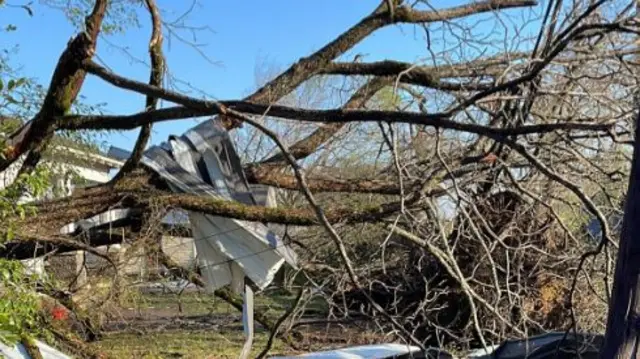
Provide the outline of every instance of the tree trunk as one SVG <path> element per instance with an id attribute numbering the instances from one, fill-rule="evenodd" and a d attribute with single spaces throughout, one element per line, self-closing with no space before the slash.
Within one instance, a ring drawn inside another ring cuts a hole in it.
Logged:
<path id="1" fill-rule="evenodd" d="M 633 358 L 637 357 L 640 334 L 640 297 L 640 182 L 640 125 L 640 110 L 636 115 L 634 143 L 633 147 L 632 164 L 629 180 L 618 253 L 617 256 L 612 295 L 608 315 L 604 346 L 601 351 L 600 358 L 604 359 L 615 358 Z M 635 96 L 636 104 L 640 103 L 640 94 L 637 86 Z M 640 8 L 640 0 L 636 0 L 636 17 Z M 635 47 L 640 49 L 640 38 L 637 38 Z M 637 81 L 637 69 L 634 73 Z"/>
<path id="2" fill-rule="evenodd" d="M 635 139 L 631 171 L 626 202 L 619 248 L 615 271 L 612 298 L 610 303 L 604 347 L 602 349 L 600 357 L 604 359 L 621 358 L 634 358 L 638 352 L 638 347 L 640 336 L 640 204 L 640 131 L 637 117 L 636 120 Z"/>

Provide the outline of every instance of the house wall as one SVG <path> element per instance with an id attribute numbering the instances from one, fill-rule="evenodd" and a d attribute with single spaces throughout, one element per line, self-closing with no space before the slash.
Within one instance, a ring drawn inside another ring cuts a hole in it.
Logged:
<path id="1" fill-rule="evenodd" d="M 108 276 L 114 274 L 112 264 L 102 257 L 91 253 L 73 252 L 69 252 L 64 254 L 51 257 L 47 262 L 46 269 L 59 281 L 66 284 L 82 285 L 84 280 L 74 280 L 78 273 L 85 272 L 83 277 L 100 276 Z M 150 276 L 158 274 L 162 267 L 154 256 L 146 253 L 144 247 L 134 248 L 130 245 L 122 245 L 103 246 L 95 248 L 100 252 L 108 254 L 112 261 L 117 264 L 119 274 L 131 277 L 136 280 L 146 281 Z M 164 236 L 161 241 L 162 250 L 174 261 L 185 268 L 194 268 L 196 255 L 193 239 L 188 237 Z M 78 257 L 78 253 L 83 255 Z"/>
<path id="2" fill-rule="evenodd" d="M 174 261 L 183 267 L 188 268 L 194 268 L 196 260 L 196 251 L 193 239 L 194 238 L 186 237 L 163 236 L 161 245 L 164 253 L 165 253 Z"/>
<path id="3" fill-rule="evenodd" d="M 48 274 L 52 275 L 58 281 L 68 286 L 78 287 L 85 284 L 88 276 L 112 276 L 114 272 L 112 264 L 104 258 L 95 254 L 81 251 L 74 251 L 65 253 L 51 257 L 46 262 L 45 268 Z M 117 245 L 95 247 L 95 249 L 109 257 L 113 262 L 117 264 L 119 274 L 142 278 L 146 277 L 148 265 L 144 262 L 148 261 L 142 248 L 133 249 L 128 245 Z"/>
<path id="4" fill-rule="evenodd" d="M 81 178 L 88 181 L 96 183 L 104 183 L 110 180 L 110 170 L 114 168 L 118 168 L 122 166 L 123 162 L 114 160 L 103 156 L 92 154 L 87 154 L 75 149 L 58 149 L 60 156 L 53 155 L 52 158 L 46 158 L 42 161 L 42 165 L 48 166 L 56 173 L 63 175 L 68 172 L 74 172 Z M 24 155 L 16 161 L 4 171 L 0 173 L 0 189 L 3 189 L 15 181 L 17 174 L 27 155 Z M 64 159 L 72 157 L 77 159 L 80 164 L 74 164 Z"/>
<path id="5" fill-rule="evenodd" d="M 87 166 L 64 164 L 57 164 L 58 168 L 63 172 L 71 172 L 75 173 L 84 180 L 89 181 L 95 183 L 107 183 L 110 179 L 109 168 L 105 166 L 95 165 L 97 166 Z"/>
<path id="6" fill-rule="evenodd" d="M 15 181 L 18 172 L 23 163 L 26 156 L 23 156 L 9 166 L 6 170 L 0 173 L 0 190 L 5 188 Z"/>
<path id="7" fill-rule="evenodd" d="M 52 187 L 45 193 L 44 198 L 52 198 L 58 196 L 71 194 L 74 186 L 68 173 L 74 173 L 84 180 L 93 183 L 103 183 L 109 181 L 110 177 L 109 172 L 111 168 L 122 166 L 120 162 L 98 155 L 86 154 L 74 149 L 57 148 L 61 156 L 43 159 L 41 165 L 50 167 L 54 174 Z M 45 269 L 49 267 L 56 269 L 64 277 L 69 276 L 64 272 L 73 271 L 77 268 L 71 264 L 76 262 L 77 253 L 73 252 L 66 256 L 62 256 L 53 260 L 51 264 L 45 264 L 44 258 L 36 258 L 22 261 L 27 271 L 38 275 L 45 275 Z M 26 156 L 25 154 L 4 171 L 0 172 L 0 190 L 5 188 L 14 182 Z M 55 161 L 55 159 L 69 158 L 69 156 L 76 156 L 83 165 Z M 38 199 L 26 194 L 20 201 L 28 202 Z"/>

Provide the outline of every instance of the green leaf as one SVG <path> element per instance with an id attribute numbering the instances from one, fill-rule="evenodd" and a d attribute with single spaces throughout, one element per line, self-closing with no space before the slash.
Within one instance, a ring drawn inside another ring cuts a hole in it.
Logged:
<path id="1" fill-rule="evenodd" d="M 9 79 L 8 86 L 8 90 L 10 91 L 14 89 L 16 85 L 16 84 L 15 80 L 11 79 L 10 81 Z"/>
<path id="2" fill-rule="evenodd" d="M 4 84 L 2 79 L 0 79 L 0 91 L 2 91 L 4 87 Z"/>

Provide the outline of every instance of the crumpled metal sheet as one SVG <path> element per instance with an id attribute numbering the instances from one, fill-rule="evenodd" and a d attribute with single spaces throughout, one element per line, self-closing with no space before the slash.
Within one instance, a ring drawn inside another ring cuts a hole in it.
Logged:
<path id="1" fill-rule="evenodd" d="M 260 290 L 270 284 L 279 268 L 286 262 L 295 267 L 298 260 L 294 252 L 264 224 L 260 223 L 189 212 L 189 219 L 191 223 L 200 269 L 205 281 L 214 289 L 230 284 L 235 287 L 244 281 L 239 278 L 248 277 Z M 145 152 L 142 163 L 152 169 L 168 183 L 174 192 L 194 194 L 215 199 L 234 201 L 252 205 L 257 204 L 250 189 L 244 178 L 239 160 L 225 130 L 214 121 L 206 121 L 188 131 L 183 136 L 170 138 L 168 142 L 151 148 Z"/>
<path id="2" fill-rule="evenodd" d="M 388 344 L 376 344 L 356 346 L 332 350 L 304 354 L 296 356 L 272 357 L 272 359 L 292 359 L 296 358 L 317 359 L 377 359 L 396 358 L 400 359 L 409 358 L 426 358 L 420 352 L 420 348 L 404 344 L 390 343 Z"/>
<path id="3" fill-rule="evenodd" d="M 604 341 L 603 336 L 598 334 L 578 333 L 577 335 L 572 333 L 567 334 L 563 332 L 555 332 L 518 340 L 509 340 L 502 343 L 492 352 L 488 354 L 473 357 L 477 359 L 567 359 L 579 358 L 588 359 L 594 359 L 598 358 L 600 349 Z"/>
<path id="4" fill-rule="evenodd" d="M 0 358 L 13 359 L 32 359 L 25 348 L 22 344 L 18 343 L 13 346 L 9 346 L 1 342 L 0 343 Z M 36 344 L 38 347 L 44 359 L 71 359 L 71 357 L 44 343 L 36 340 Z"/>
<path id="5" fill-rule="evenodd" d="M 186 210 L 196 249 L 198 267 L 207 286 L 211 291 L 227 285 L 244 298 L 243 317 L 246 341 L 241 358 L 245 358 L 249 353 L 253 338 L 253 291 L 244 278 L 247 278 L 260 289 L 266 288 L 273 280 L 277 271 L 286 263 L 297 268 L 297 258 L 293 250 L 280 239 L 266 224 L 204 214 Z M 239 157 L 227 132 L 217 121 L 209 120 L 201 123 L 180 136 L 171 136 L 168 141 L 146 150 L 140 162 L 155 172 L 169 185 L 173 192 L 190 194 L 218 200 L 235 201 L 250 205 L 259 205 L 246 180 Z M 127 209 L 115 209 L 63 227 L 61 233 L 73 233 L 87 230 L 125 219 L 128 214 Z"/>
<path id="6" fill-rule="evenodd" d="M 322 359 L 410 359 L 521 359 L 597 359 L 604 340 L 603 335 L 597 335 L 580 333 L 576 335 L 562 332 L 555 332 L 519 340 L 508 340 L 501 343 L 484 348 L 472 350 L 462 356 L 457 356 L 438 348 L 428 348 L 423 352 L 419 348 L 402 344 L 379 344 L 348 347 L 334 350 L 309 353 L 295 356 L 275 357 L 279 359 L 295 358 Z"/>

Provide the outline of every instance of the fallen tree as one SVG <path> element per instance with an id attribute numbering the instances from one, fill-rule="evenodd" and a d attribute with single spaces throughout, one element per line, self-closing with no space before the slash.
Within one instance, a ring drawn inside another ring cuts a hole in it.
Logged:
<path id="1" fill-rule="evenodd" d="M 538 4 L 529 0 L 487 0 L 436 10 L 420 2 L 382 1 L 369 15 L 309 56 L 301 59 L 245 99 L 217 100 L 196 98 L 161 86 L 164 67 L 160 13 L 153 1 L 146 1 L 153 27 L 149 47 L 152 66 L 148 84 L 127 78 L 96 63 L 93 57 L 109 1 L 96 1 L 83 30 L 72 40 L 61 55 L 40 111 L 9 137 L 0 170 L 18 165 L 20 174 L 31 174 L 57 131 L 142 129 L 130 157 L 112 182 L 80 190 L 66 198 L 36 202 L 32 216 L 4 215 L 4 234 L 13 236 L 0 250 L 0 258 L 17 259 L 80 250 L 126 241 L 142 243 L 141 220 L 179 209 L 228 218 L 296 227 L 305 262 L 324 264 L 335 284 L 324 299 L 343 312 L 361 311 L 382 328 L 418 345 L 452 340 L 459 345 L 481 345 L 530 332 L 573 328 L 603 329 L 595 323 L 582 323 L 575 312 L 608 297 L 610 258 L 579 260 L 580 253 L 593 249 L 583 230 L 587 223 L 597 223 L 602 248 L 615 250 L 616 234 L 610 219 L 618 212 L 628 170 L 628 146 L 634 142 L 631 119 L 635 106 L 629 94 L 635 86 L 631 48 L 637 32 L 631 9 L 623 2 L 551 2 L 544 9 L 534 39 L 522 39 L 522 52 L 507 47 L 450 59 L 444 45 L 433 51 L 430 25 L 441 26 L 436 32 L 456 39 L 458 47 L 483 44 L 471 36 L 475 28 L 464 19 L 488 19 L 498 25 L 511 10 L 535 18 L 527 9 Z M 272 186 L 291 199 L 289 205 L 269 208 L 172 192 L 166 182 L 140 163 L 154 123 L 205 116 L 224 125 L 229 132 L 246 131 L 271 144 L 268 157 L 240 168 L 247 182 Z M 394 25 L 416 25 L 425 31 L 431 60 L 429 65 L 388 60 L 372 62 L 344 62 L 345 54 L 376 31 Z M 125 115 L 68 114 L 88 75 L 146 96 L 143 112 Z M 326 76 L 345 77 L 353 89 L 338 108 L 321 109 L 283 104 L 283 99 L 309 80 Z M 103 229 L 60 235 L 62 227 L 116 208 L 131 210 L 134 215 L 116 225 L 127 228 L 126 237 Z M 165 265 L 197 284 L 197 275 L 166 261 Z M 219 291 L 215 293 L 238 308 L 237 299 Z M 303 124 L 312 128 L 289 136 L 289 130 Z M 160 98 L 174 105 L 156 109 Z M 450 308 L 464 301 L 463 311 Z M 511 34 L 507 26 L 501 32 L 506 39 Z M 585 302 L 574 301 L 579 290 Z M 391 98 L 379 100 L 387 90 Z M 257 317 L 268 328 L 273 324 Z M 321 166 L 331 162 L 333 171 Z"/>

